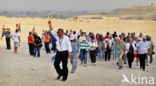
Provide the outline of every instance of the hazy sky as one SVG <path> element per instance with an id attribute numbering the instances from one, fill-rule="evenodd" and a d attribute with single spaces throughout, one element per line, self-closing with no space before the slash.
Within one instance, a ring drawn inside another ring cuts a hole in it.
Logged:
<path id="1" fill-rule="evenodd" d="M 141 5 L 150 5 L 151 2 L 154 2 L 156 5 L 156 0 L 0 0 L 0 9 L 13 9 L 13 10 L 17 9 L 36 10 L 48 10 L 52 9 L 63 10 L 79 10 L 83 9 L 88 10 L 100 10 L 109 11 L 117 8 L 121 8 L 125 7 Z"/>

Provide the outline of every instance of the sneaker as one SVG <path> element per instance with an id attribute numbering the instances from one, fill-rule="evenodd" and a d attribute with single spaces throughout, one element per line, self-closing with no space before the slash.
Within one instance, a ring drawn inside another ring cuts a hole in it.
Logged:
<path id="1" fill-rule="evenodd" d="M 117 66 L 119 66 L 119 63 L 117 61 Z"/>
<path id="2" fill-rule="evenodd" d="M 120 66 L 119 69 L 120 70 L 124 67 Z"/>
<path id="3" fill-rule="evenodd" d="M 59 76 L 55 79 L 59 80 L 61 77 L 61 75 L 57 75 Z"/>
<path id="4" fill-rule="evenodd" d="M 75 73 L 73 72 L 72 70 L 71 74 Z"/>
<path id="5" fill-rule="evenodd" d="M 62 79 L 61 81 L 65 82 L 67 79 Z"/>

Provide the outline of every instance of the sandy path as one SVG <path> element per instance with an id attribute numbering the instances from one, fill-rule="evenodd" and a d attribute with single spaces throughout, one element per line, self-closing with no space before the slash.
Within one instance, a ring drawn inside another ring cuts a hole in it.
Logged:
<path id="1" fill-rule="evenodd" d="M 124 65 L 124 69 L 122 70 L 118 70 L 116 65 L 116 61 L 114 60 L 110 61 L 112 62 L 99 61 L 97 62 L 97 66 L 90 66 L 90 62 L 89 61 L 87 67 L 84 67 L 79 64 L 78 65 L 77 72 L 76 70 L 75 74 L 69 74 L 69 78 L 68 81 L 64 82 L 58 81 L 54 79 L 57 77 L 53 64 L 50 60 L 50 57 L 54 54 L 48 55 L 47 54 L 46 56 L 45 51 L 41 50 L 41 58 L 34 58 L 28 55 L 28 48 L 26 44 L 27 43 L 22 43 L 22 45 L 20 48 L 19 54 L 15 54 L 14 55 L 13 50 L 9 51 L 5 50 L 5 48 L 1 46 L 0 49 L 0 71 L 0 86 L 119 86 L 121 83 L 122 78 L 122 74 L 129 76 L 132 74 L 136 75 L 136 77 L 139 73 L 141 76 L 145 76 L 150 77 L 152 76 L 156 78 L 156 69 L 155 71 L 156 66 L 155 65 L 156 58 L 154 56 L 154 63 L 147 67 L 147 68 L 146 72 L 141 71 L 139 68 L 139 66 L 135 66 L 135 61 L 133 64 L 133 68 L 131 69 L 129 69 L 127 65 Z M 68 67 L 69 65 L 69 70 L 71 69 L 71 65 L 69 62 Z M 125 85 L 128 86 L 134 86 L 132 85 Z"/>

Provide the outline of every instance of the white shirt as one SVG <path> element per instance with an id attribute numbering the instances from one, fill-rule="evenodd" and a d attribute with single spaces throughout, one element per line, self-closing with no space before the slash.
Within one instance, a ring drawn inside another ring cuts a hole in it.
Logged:
<path id="1" fill-rule="evenodd" d="M 71 34 L 70 37 L 71 38 L 77 39 L 77 35 Z"/>
<path id="2" fill-rule="evenodd" d="M 43 32 L 42 37 L 42 42 L 44 42 L 45 41 L 45 37 Z"/>
<path id="3" fill-rule="evenodd" d="M 149 46 L 153 45 L 153 42 L 151 41 L 147 41 L 147 42 Z"/>
<path id="4" fill-rule="evenodd" d="M 77 35 L 75 34 L 76 35 L 72 34 L 76 37 L 74 38 L 77 39 Z"/>
<path id="5" fill-rule="evenodd" d="M 80 31 L 79 33 L 78 31 L 77 36 L 81 35 Z"/>
<path id="6" fill-rule="evenodd" d="M 112 43 L 114 39 L 112 38 L 113 39 L 109 39 L 109 44 L 111 48 L 112 44 Z"/>
<path id="7" fill-rule="evenodd" d="M 126 43 L 125 49 L 126 47 L 125 54 L 129 53 L 128 52 L 130 47 L 130 43 Z M 137 50 L 134 43 L 132 43 L 134 54 L 136 50 Z"/>
<path id="8" fill-rule="evenodd" d="M 142 41 L 144 39 L 142 37 L 138 37 L 138 40 Z"/>
<path id="9" fill-rule="evenodd" d="M 133 43 L 136 47 L 137 45 L 137 43 L 134 39 Z"/>
<path id="10" fill-rule="evenodd" d="M 58 51 L 64 51 L 68 50 L 68 52 L 72 52 L 71 42 L 70 41 L 69 37 L 68 37 L 64 35 L 63 36 L 61 39 L 59 37 L 55 31 L 53 29 L 51 32 L 53 36 L 54 34 L 54 38 L 55 37 L 57 41 L 56 42 L 56 47 Z"/>
<path id="11" fill-rule="evenodd" d="M 148 42 L 147 44 L 147 40 L 146 42 L 142 41 L 140 41 L 137 46 L 139 49 L 139 54 L 147 54 L 149 47 Z"/>
<path id="12" fill-rule="evenodd" d="M 91 43 L 93 42 L 89 42 L 90 47 L 90 50 L 95 50 L 98 46 L 97 42 Z M 95 48 L 91 48 L 93 46 Z"/>
<path id="13" fill-rule="evenodd" d="M 108 41 L 109 43 L 109 48 L 113 47 L 112 46 L 113 39 L 105 39 L 104 44 L 105 44 L 105 48 L 106 48 L 108 44 L 105 42 Z"/>
<path id="14" fill-rule="evenodd" d="M 20 37 L 19 33 L 13 33 L 13 35 L 12 35 L 14 38 L 14 42 L 19 42 L 19 35 Z"/>

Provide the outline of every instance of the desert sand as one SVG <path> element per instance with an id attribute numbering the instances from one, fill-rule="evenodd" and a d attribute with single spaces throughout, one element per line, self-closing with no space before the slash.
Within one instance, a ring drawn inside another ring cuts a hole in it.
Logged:
<path id="1" fill-rule="evenodd" d="M 53 53 L 52 53 L 48 55 L 46 54 L 45 50 L 41 49 L 41 58 L 34 58 L 30 56 L 29 55 L 27 40 L 27 38 L 29 31 L 31 31 L 33 27 L 36 27 L 38 33 L 41 37 L 42 30 L 44 29 L 48 30 L 48 26 L 47 23 L 48 19 L 34 18 L 14 18 L 0 17 L 0 26 L 4 25 L 5 23 L 6 27 L 10 27 L 12 33 L 14 32 L 16 23 L 21 23 L 22 32 L 20 33 L 21 39 L 21 45 L 19 48 L 19 53 L 14 55 L 13 50 L 13 41 L 11 42 L 12 44 L 12 49 L 9 51 L 5 49 L 5 38 L 3 38 L 0 42 L 0 86 L 156 86 L 156 81 L 154 85 L 135 85 L 125 83 L 121 83 L 122 79 L 123 79 L 122 74 L 126 74 L 129 78 L 132 74 L 137 77 L 139 73 L 141 77 L 154 77 L 156 80 L 156 61 L 156 56 L 154 56 L 154 62 L 147 67 L 146 66 L 146 71 L 139 70 L 139 66 L 136 66 L 135 62 L 134 60 L 132 69 L 128 69 L 128 65 L 124 65 L 124 66 L 123 70 L 118 70 L 118 68 L 116 64 L 117 60 L 112 60 L 109 62 L 101 61 L 97 61 L 97 65 L 95 66 L 91 66 L 90 63 L 89 56 L 88 59 L 88 63 L 87 67 L 80 66 L 80 62 L 78 62 L 78 67 L 75 73 L 73 74 L 69 74 L 68 80 L 66 82 L 62 82 L 54 79 L 58 76 L 57 75 L 53 65 L 53 62 L 51 62 L 51 57 L 55 54 Z M 111 32 L 117 31 L 117 33 L 126 32 L 136 32 L 138 35 L 141 31 L 145 35 L 151 35 L 155 43 L 156 41 L 156 22 L 154 21 L 140 20 L 118 20 L 107 18 L 109 19 L 83 19 L 73 20 L 73 18 L 68 18 L 70 19 L 52 19 L 52 23 L 55 30 L 57 30 L 57 28 L 63 28 L 66 30 L 74 29 L 73 30 L 79 31 L 79 29 L 83 29 L 83 31 L 90 32 L 106 34 L 107 31 Z M 68 64 L 69 68 L 69 73 L 71 69 L 71 67 L 70 60 Z"/>

